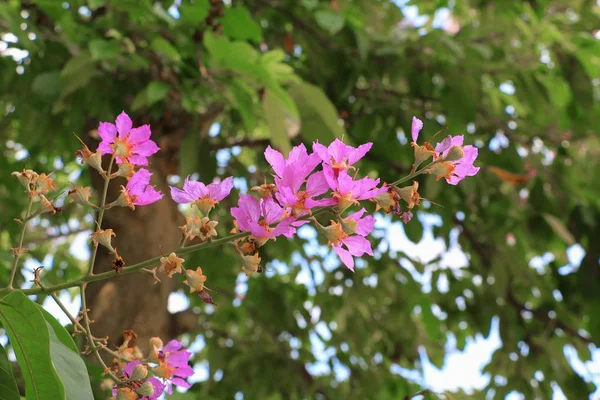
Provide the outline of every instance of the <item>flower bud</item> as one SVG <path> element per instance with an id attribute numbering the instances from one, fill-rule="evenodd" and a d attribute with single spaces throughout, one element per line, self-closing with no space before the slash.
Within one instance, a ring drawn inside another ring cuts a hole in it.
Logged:
<path id="1" fill-rule="evenodd" d="M 90 187 L 75 186 L 72 190 L 68 192 L 67 198 L 74 203 L 82 205 L 86 205 L 90 204 L 89 201 L 92 195 L 91 192 L 92 188 Z"/>
<path id="2" fill-rule="evenodd" d="M 24 170 L 21 172 L 16 171 L 11 173 L 11 175 L 15 176 L 27 190 L 28 191 L 30 191 L 31 187 L 29 186 L 32 184 L 37 180 L 39 175 L 34 171 L 32 170 Z"/>
<path id="3" fill-rule="evenodd" d="M 261 258 L 259 256 L 257 252 L 256 254 L 252 255 L 241 255 L 243 262 L 241 269 L 249 277 L 253 273 L 258 271 L 260 267 Z"/>
<path id="4" fill-rule="evenodd" d="M 126 387 L 121 387 L 123 388 L 119 388 L 117 393 L 116 400 L 136 400 L 138 399 L 138 395 L 130 388 Z"/>
<path id="5" fill-rule="evenodd" d="M 204 282 L 208 279 L 202 272 L 202 270 L 199 266 L 195 271 L 191 270 L 185 270 L 185 272 L 187 279 L 182 282 L 190 287 L 190 293 L 201 292 L 204 288 Z"/>
<path id="6" fill-rule="evenodd" d="M 83 149 L 77 151 L 76 154 L 77 157 L 81 158 L 82 162 L 83 162 L 101 173 L 105 173 L 102 167 L 102 156 L 100 152 L 92 153 L 89 148 L 85 145 L 83 145 Z"/>
<path id="7" fill-rule="evenodd" d="M 464 156 L 464 152 L 462 148 L 463 147 L 457 146 L 455 145 L 450 148 L 445 158 L 443 158 L 447 161 L 457 161 L 461 160 Z"/>
<path id="8" fill-rule="evenodd" d="M 150 347 L 151 347 L 155 349 L 162 349 L 164 346 L 163 341 L 158 337 L 152 337 L 149 341 Z"/>
<path id="9" fill-rule="evenodd" d="M 141 380 L 145 378 L 148 374 L 148 369 L 145 365 L 141 364 L 136 364 L 138 365 L 135 365 L 134 369 L 130 378 L 132 380 Z"/>
<path id="10" fill-rule="evenodd" d="M 50 212 L 48 213 L 55 214 L 56 212 L 56 208 L 52 204 L 45 196 L 40 194 L 40 206 L 38 211 L 40 214 Z"/>
<path id="11" fill-rule="evenodd" d="M 340 224 L 344 233 L 347 235 L 351 235 L 355 233 L 357 229 L 358 223 L 354 218 L 348 218 L 344 219 L 340 219 Z"/>
<path id="12" fill-rule="evenodd" d="M 124 177 L 128 180 L 133 176 L 135 172 L 135 168 L 134 165 L 128 162 L 122 162 L 119 166 L 117 171 L 111 174 L 110 178 L 120 177 Z"/>
<path id="13" fill-rule="evenodd" d="M 413 217 L 413 213 L 409 211 L 407 212 L 402 212 L 400 215 L 400 219 L 406 224 L 411 221 Z"/>
<path id="14" fill-rule="evenodd" d="M 415 205 L 419 205 L 421 197 L 418 192 L 419 185 L 417 181 L 413 181 L 413 185 L 401 188 L 396 188 L 396 190 L 399 195 L 407 204 L 407 209 L 412 209 Z"/>
<path id="15" fill-rule="evenodd" d="M 151 382 L 147 381 L 139 387 L 136 391 L 137 394 L 144 397 L 150 397 L 154 395 L 155 391 L 154 386 Z"/>
<path id="16" fill-rule="evenodd" d="M 112 229 L 106 229 L 104 230 L 100 229 L 91 234 L 91 239 L 93 243 L 101 245 L 107 248 L 112 253 L 116 253 L 116 252 L 111 243 L 111 237 L 116 235 Z"/>
<path id="17" fill-rule="evenodd" d="M 186 261 L 182 258 L 177 257 L 176 253 L 172 252 L 169 256 L 160 258 L 160 266 L 168 277 L 171 278 L 174 273 L 183 273 L 183 262 Z"/>

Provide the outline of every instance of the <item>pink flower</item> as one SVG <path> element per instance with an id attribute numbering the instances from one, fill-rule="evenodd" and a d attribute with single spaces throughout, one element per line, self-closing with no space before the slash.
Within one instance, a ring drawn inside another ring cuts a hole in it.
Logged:
<path id="1" fill-rule="evenodd" d="M 361 145 L 357 148 L 345 144 L 337 138 L 327 147 L 317 142 L 313 143 L 313 151 L 318 154 L 324 164 L 329 166 L 334 169 L 343 170 L 347 170 L 352 165 L 362 158 L 372 147 L 372 143 L 368 143 Z"/>
<path id="2" fill-rule="evenodd" d="M 328 240 L 328 245 L 331 245 L 334 250 L 348 269 L 354 271 L 354 261 L 353 256 L 360 257 L 366 254 L 373 255 L 370 242 L 366 238 L 372 231 L 375 223 L 375 219 L 369 215 L 362 217 L 366 211 L 364 208 L 352 214 L 338 222 L 333 222 L 329 227 L 319 227 L 324 230 Z"/>
<path id="3" fill-rule="evenodd" d="M 456 185 L 463 179 L 468 176 L 473 176 L 477 174 L 480 168 L 473 165 L 478 155 L 478 149 L 471 145 L 463 146 L 464 139 L 464 135 L 458 135 L 453 137 L 449 136 L 436 145 L 435 149 L 437 158 L 447 158 L 447 160 L 440 163 L 445 169 L 438 177 L 444 177 L 449 184 Z"/>
<path id="4" fill-rule="evenodd" d="M 333 197 L 337 200 L 338 207 L 342 210 L 344 210 L 352 204 L 359 204 L 359 200 L 364 200 L 371 199 L 387 191 L 387 187 L 376 188 L 379 183 L 379 179 L 374 179 L 367 177 L 358 180 L 354 180 L 348 175 L 347 171 L 340 170 L 337 178 L 333 178 L 333 169 L 325 167 L 324 172 L 327 176 L 329 173 L 329 181 L 334 183 L 332 188 L 334 191 Z"/>
<path id="5" fill-rule="evenodd" d="M 106 122 L 100 122 L 98 132 L 102 140 L 98 147 L 101 154 L 115 154 L 117 163 L 128 162 L 132 164 L 144 166 L 148 164 L 147 158 L 160 150 L 154 141 L 150 140 L 151 133 L 150 126 L 146 124 L 140 127 L 132 128 L 132 122 L 129 116 L 123 111 L 116 119 L 116 125 Z"/>
<path id="6" fill-rule="evenodd" d="M 294 147 L 286 160 L 281 153 L 268 146 L 265 152 L 265 157 L 277 176 L 281 179 L 283 184 L 291 187 L 297 192 L 305 179 L 321 161 L 318 155 L 314 153 L 309 155 L 304 145 L 302 144 Z"/>
<path id="7" fill-rule="evenodd" d="M 184 182 L 183 190 L 179 189 L 175 187 L 171 187 L 171 195 L 174 201 L 181 204 L 192 203 L 193 201 L 205 215 L 222 200 L 229 195 L 233 187 L 233 178 L 229 177 L 220 182 L 215 182 L 208 185 L 198 181 L 190 180 L 188 175 Z"/>
<path id="8" fill-rule="evenodd" d="M 413 116 L 411 128 L 412 143 L 416 143 L 420 132 L 423 127 L 423 122 L 419 119 Z"/>
<path id="9" fill-rule="evenodd" d="M 258 239 L 266 241 L 271 238 L 282 235 L 288 237 L 292 236 L 295 232 L 292 224 L 297 219 L 294 217 L 285 217 L 284 209 L 275 202 L 270 196 L 259 200 L 251 195 L 241 195 L 238 203 L 238 207 L 231 208 L 231 213 L 235 220 L 240 231 L 249 232 Z M 277 227 L 271 227 L 274 223 L 278 223 Z"/>
<path id="10" fill-rule="evenodd" d="M 127 206 L 133 209 L 137 206 L 142 206 L 151 204 L 161 199 L 164 196 L 150 184 L 150 179 L 152 175 L 148 170 L 142 168 L 135 173 L 128 182 L 126 186 L 121 188 L 121 196 L 113 203 L 109 206 Z"/>
<path id="11" fill-rule="evenodd" d="M 165 385 L 161 381 L 154 377 L 150 377 L 143 380 L 152 384 L 154 391 L 152 395 L 148 396 L 144 396 L 140 397 L 140 400 L 157 400 L 163 393 L 165 389 Z M 123 369 L 124 378 L 129 379 L 132 377 L 134 370 L 137 365 L 142 365 L 141 361 L 132 361 L 127 364 Z M 118 387 L 115 385 L 112 390 L 112 395 L 117 397 L 118 391 Z"/>
<path id="12" fill-rule="evenodd" d="M 300 215 L 310 211 L 313 207 L 327 206 L 336 204 L 335 200 L 331 199 L 314 199 L 314 197 L 322 195 L 329 191 L 329 186 L 322 170 L 311 175 L 307 180 L 305 190 L 295 189 L 297 185 L 288 186 L 283 183 L 283 180 L 276 178 L 278 192 L 276 196 L 280 204 L 286 207 L 291 207 L 293 215 Z"/>
<path id="13" fill-rule="evenodd" d="M 180 387 L 187 388 L 192 386 L 183 379 L 193 375 L 193 369 L 188 365 L 190 357 L 192 353 L 182 348 L 182 343 L 176 340 L 171 340 L 163 347 L 159 349 L 155 349 L 154 357 L 158 360 L 158 366 L 152 370 L 157 376 L 163 379 L 167 387 L 167 392 L 172 395 L 172 384 Z"/>

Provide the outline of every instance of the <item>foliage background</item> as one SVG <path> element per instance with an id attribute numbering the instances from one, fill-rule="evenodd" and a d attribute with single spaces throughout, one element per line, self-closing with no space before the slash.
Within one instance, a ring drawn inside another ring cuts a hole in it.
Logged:
<path id="1" fill-rule="evenodd" d="M 460 350 L 476 334 L 489 335 L 493 320 L 497 320 L 502 344 L 485 368 L 490 383 L 472 398 L 502 398 L 513 390 L 529 398 L 549 398 L 557 386 L 569 398 L 586 398 L 596 387 L 573 371 L 564 350 L 573 347 L 581 361 L 590 360 L 600 337 L 600 209 L 598 172 L 600 153 L 598 136 L 600 67 L 600 8 L 591 0 L 536 0 L 513 2 L 474 0 L 401 2 L 364 0 L 131 1 L 101 0 L 57 2 L 49 0 L 7 1 L 0 4 L 0 110 L 0 230 L 0 281 L 7 282 L 10 251 L 18 226 L 12 221 L 24 208 L 25 197 L 10 172 L 24 168 L 55 172 L 60 183 L 98 184 L 72 160 L 79 145 L 74 133 L 93 145 L 98 121 L 111 121 L 124 108 L 137 124 L 150 123 L 162 151 L 152 162 L 157 186 L 191 173 L 205 181 L 233 174 L 240 190 L 264 181 L 266 168 L 261 152 L 268 143 L 286 152 L 293 144 L 343 137 L 347 143 L 374 142 L 373 150 L 360 166 L 361 172 L 390 181 L 408 172 L 413 159 L 406 133 L 414 114 L 425 120 L 425 136 L 466 133 L 466 141 L 480 148 L 481 173 L 454 188 L 430 178 L 421 181 L 422 195 L 443 206 L 424 205 L 414 221 L 404 227 L 382 218 L 372 242 L 378 253 L 350 274 L 318 243 L 314 232 L 304 229 L 303 240 L 279 240 L 263 248 L 262 259 L 272 260 L 264 275 L 247 280 L 240 276 L 235 253 L 226 247 L 196 254 L 187 264 L 203 266 L 219 307 L 207 306 L 191 295 L 187 309 L 172 314 L 165 311 L 170 291 L 183 290 L 172 281 L 153 288 L 145 277 L 123 278 L 90 294 L 98 333 L 109 334 L 115 344 L 122 329 L 132 328 L 141 333 L 140 344 L 149 337 L 182 335 L 202 349 L 194 358 L 210 371 L 208 379 L 195 385 L 189 398 L 231 398 L 240 391 L 247 398 L 401 398 L 419 391 L 420 349 L 424 349 L 433 364 L 441 367 L 452 343 Z M 48 284 L 80 276 L 84 263 L 73 253 L 73 235 L 93 227 L 93 217 L 69 205 L 61 216 L 41 219 L 29 236 L 31 263 L 43 263 Z M 171 249 L 182 217 L 166 199 L 146 212 L 122 213 L 108 220 L 129 264 Z M 458 246 L 466 253 L 468 266 L 450 268 L 440 256 L 424 261 L 399 248 L 403 231 L 411 242 L 423 241 L 424 222 L 434 218 L 430 233 L 447 247 Z M 226 234 L 232 225 L 227 210 L 237 199 L 232 195 L 218 210 L 220 235 Z M 577 244 L 585 251 L 580 265 L 569 264 L 565 249 Z"/>

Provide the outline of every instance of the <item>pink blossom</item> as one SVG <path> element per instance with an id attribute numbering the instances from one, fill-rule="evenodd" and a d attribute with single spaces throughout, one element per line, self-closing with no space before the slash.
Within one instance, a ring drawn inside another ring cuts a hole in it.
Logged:
<path id="1" fill-rule="evenodd" d="M 456 160 L 446 161 L 452 164 L 452 168 L 449 168 L 448 172 L 444 177 L 449 184 L 456 185 L 463 179 L 468 176 L 473 176 L 477 174 L 480 168 L 473 165 L 478 155 L 478 149 L 471 145 L 463 146 L 464 139 L 464 135 L 458 135 L 453 137 L 449 136 L 435 146 L 437 158 L 443 158 L 447 157 L 452 147 L 460 148 L 462 152 L 462 157 Z"/>
<path id="2" fill-rule="evenodd" d="M 172 395 L 172 384 L 180 387 L 187 388 L 192 386 L 183 379 L 193 375 L 193 370 L 188 364 L 192 353 L 182 348 L 182 343 L 176 340 L 171 340 L 162 348 L 156 350 L 156 357 L 158 360 L 158 366 L 152 370 L 157 376 L 163 379 L 167 387 L 167 392 Z"/>
<path id="3" fill-rule="evenodd" d="M 337 228 L 337 238 L 335 233 L 329 236 L 331 246 L 347 268 L 354 271 L 354 261 L 353 257 L 360 257 L 365 254 L 374 255 L 369 240 L 365 238 L 372 232 L 375 223 L 375 219 L 370 215 L 362 217 L 366 211 L 363 207 L 362 209 L 350 215 L 342 220 L 341 224 L 333 224 L 332 226 Z"/>
<path id="4" fill-rule="evenodd" d="M 128 162 L 132 164 L 144 166 L 149 164 L 147 158 L 160 150 L 155 142 L 150 140 L 151 132 L 150 126 L 146 124 L 136 128 L 132 128 L 132 122 L 129 116 L 124 111 L 116 118 L 116 125 L 108 122 L 100 122 L 98 132 L 102 140 L 97 149 L 103 154 L 115 154 L 117 163 Z"/>
<path id="5" fill-rule="evenodd" d="M 240 231 L 245 232 L 249 232 L 258 239 L 265 240 L 282 235 L 289 237 L 295 233 L 292 223 L 296 221 L 296 217 L 286 217 L 283 208 L 279 205 L 270 197 L 263 198 L 259 200 L 251 195 L 241 195 L 238 203 L 238 207 L 231 208 L 231 213 L 235 220 Z M 275 228 L 270 226 L 277 223 Z"/>
<path id="6" fill-rule="evenodd" d="M 295 192 L 298 191 L 305 179 L 321 161 L 318 155 L 314 153 L 309 155 L 304 145 L 303 144 L 293 147 L 286 160 L 281 153 L 268 146 L 265 152 L 265 157 L 277 176 L 281 179 L 283 184 L 292 188 Z"/>
<path id="7" fill-rule="evenodd" d="M 333 196 L 337 201 L 338 206 L 342 209 L 345 209 L 352 204 L 358 204 L 360 200 L 364 200 L 371 199 L 387 191 L 387 187 L 376 188 L 380 181 L 380 180 L 367 177 L 358 180 L 354 180 L 348 175 L 347 171 L 340 170 L 337 178 L 333 177 L 334 171 L 330 168 L 324 166 L 324 172 L 326 176 L 329 176 L 328 182 L 333 182 L 332 188 L 334 192 Z"/>
<path id="8" fill-rule="evenodd" d="M 190 180 L 188 175 L 184 182 L 183 190 L 171 186 L 171 196 L 175 202 L 182 204 L 190 203 L 194 202 L 203 213 L 206 214 L 220 201 L 229 195 L 233 187 L 233 178 L 229 177 L 220 182 L 216 182 L 206 185 L 201 182 Z"/>
<path id="9" fill-rule="evenodd" d="M 154 393 L 150 396 L 144 396 L 140 397 L 140 400 L 157 400 L 163 393 L 165 389 L 165 385 L 161 381 L 154 377 L 150 377 L 144 380 L 150 382 L 154 389 Z M 130 379 L 132 377 L 134 370 L 137 365 L 142 365 L 142 361 L 132 361 L 127 364 L 123 369 L 123 374 L 126 379 Z M 115 385 L 112 390 L 112 395 L 117 397 L 118 391 L 118 387 Z"/>
<path id="10" fill-rule="evenodd" d="M 153 174 L 146 169 L 142 168 L 133 175 L 124 188 L 122 185 L 121 196 L 113 205 L 117 205 L 128 206 L 133 209 L 136 205 L 139 206 L 149 205 L 161 199 L 164 196 L 150 184 L 150 179 Z"/>
<path id="11" fill-rule="evenodd" d="M 329 191 L 329 186 L 322 170 L 311 175 L 307 180 L 305 190 L 294 190 L 295 185 L 289 186 L 285 185 L 281 179 L 276 178 L 278 192 L 276 197 L 282 206 L 287 207 L 291 207 L 293 215 L 300 215 L 310 210 L 315 207 L 327 206 L 336 204 L 335 200 L 329 198 L 325 199 L 314 199 L 314 197 L 322 195 Z"/>
<path id="12" fill-rule="evenodd" d="M 317 142 L 313 143 L 313 151 L 318 154 L 324 164 L 329 166 L 334 169 L 341 169 L 345 170 L 362 158 L 372 147 L 372 143 L 368 143 L 361 145 L 357 148 L 348 145 L 336 138 L 331 144 L 327 147 Z"/>
<path id="13" fill-rule="evenodd" d="M 423 127 L 423 122 L 419 119 L 413 116 L 411 128 L 412 143 L 416 143 L 420 132 Z"/>

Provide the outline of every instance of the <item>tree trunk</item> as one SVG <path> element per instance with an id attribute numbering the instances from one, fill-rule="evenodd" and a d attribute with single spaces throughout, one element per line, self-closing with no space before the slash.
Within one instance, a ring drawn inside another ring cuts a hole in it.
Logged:
<path id="1" fill-rule="evenodd" d="M 144 353 L 147 349 L 148 339 L 157 336 L 168 341 L 173 330 L 171 326 L 172 318 L 167 309 L 168 297 L 175 286 L 174 280 L 160 274 L 161 283 L 154 284 L 152 276 L 142 271 L 108 280 L 89 284 L 87 292 L 87 305 L 90 310 L 90 318 L 96 321 L 91 328 L 96 337 L 109 337 L 109 344 L 112 348 L 122 342 L 122 332 L 127 329 L 133 329 L 138 335 L 137 343 Z M 178 245 L 182 233 L 178 227 L 184 221 L 174 202 L 170 200 L 165 176 L 153 169 L 154 174 L 152 183 L 166 195 L 161 201 L 148 206 L 138 207 L 133 211 L 126 207 L 116 207 L 106 211 L 102 225 L 103 229 L 112 228 L 117 235 L 113 239 L 113 245 L 128 266 L 162 254 L 167 254 Z M 111 270 L 114 256 L 101 246 L 98 250 L 94 272 L 98 273 Z M 118 198 L 121 184 L 125 185 L 125 180 L 118 178 L 111 182 L 107 202 Z M 103 182 L 95 172 L 94 185 L 97 193 L 101 193 Z"/>

